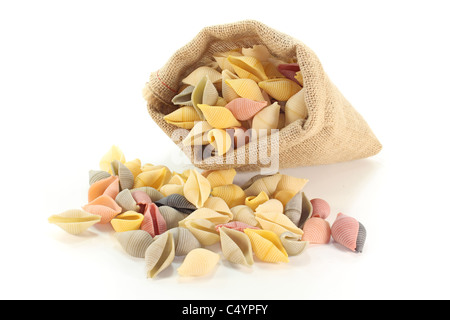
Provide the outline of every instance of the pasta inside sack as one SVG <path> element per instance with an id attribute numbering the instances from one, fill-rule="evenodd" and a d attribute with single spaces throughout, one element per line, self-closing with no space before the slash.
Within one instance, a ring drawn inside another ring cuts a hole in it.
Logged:
<path id="1" fill-rule="evenodd" d="M 228 24 L 205 27 L 186 45 L 177 50 L 160 69 L 151 73 L 148 81 L 143 88 L 143 95 L 151 118 L 179 147 L 197 168 L 205 170 L 234 169 L 241 171 L 256 171 L 266 166 L 267 154 L 277 154 L 280 168 L 327 164 L 364 158 L 377 154 L 383 148 L 367 123 L 329 78 L 316 54 L 305 44 L 293 37 L 254 20 L 247 20 Z M 250 157 L 255 153 L 261 156 L 255 161 Z M 210 130 L 214 130 L 214 134 L 208 135 Z M 235 137 L 243 137 L 241 141 Z"/>
<path id="2" fill-rule="evenodd" d="M 325 245 L 333 241 L 353 252 L 362 253 L 366 236 L 366 229 L 359 221 L 340 212 L 333 224 L 328 221 L 332 208 L 325 200 L 318 198 L 309 200 L 304 191 L 309 180 L 278 173 L 273 175 L 258 175 L 239 185 L 235 181 L 236 173 L 235 169 L 200 171 L 191 169 L 178 173 L 165 166 L 141 163 L 138 158 L 129 163 L 119 148 L 114 145 L 101 160 L 100 169 L 89 171 L 89 187 L 85 205 L 78 209 L 74 209 L 50 216 L 48 221 L 75 236 L 82 234 L 97 224 L 110 224 L 115 233 L 115 238 L 122 249 L 128 255 L 145 260 L 147 278 L 154 279 L 174 262 L 175 256 L 184 257 L 177 269 L 179 276 L 200 277 L 211 273 L 222 259 L 251 268 L 256 263 L 288 263 L 291 257 L 300 255 L 313 245 Z M 220 249 L 211 247 L 220 242 Z"/>

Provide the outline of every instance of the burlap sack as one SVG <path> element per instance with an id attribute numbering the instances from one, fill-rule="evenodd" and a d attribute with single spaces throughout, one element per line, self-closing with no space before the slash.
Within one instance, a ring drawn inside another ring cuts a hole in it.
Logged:
<path id="1" fill-rule="evenodd" d="M 378 153 L 382 147 L 364 119 L 351 105 L 329 79 L 315 53 L 300 41 L 256 21 L 248 20 L 235 23 L 206 27 L 189 43 L 177 51 L 162 68 L 152 74 L 144 89 L 144 93 L 150 115 L 165 133 L 170 136 L 178 128 L 167 123 L 162 117 L 178 108 L 170 102 L 176 94 L 181 84 L 181 80 L 198 67 L 212 60 L 213 53 L 223 52 L 242 47 L 251 47 L 256 44 L 264 44 L 274 56 L 286 60 L 296 56 L 304 79 L 305 98 L 309 116 L 305 122 L 297 121 L 282 129 L 267 141 L 267 145 L 251 142 L 228 155 L 229 160 L 231 155 L 232 163 L 225 163 L 224 157 L 215 156 L 200 160 L 192 149 L 183 147 L 178 138 L 176 142 L 197 168 L 208 170 L 234 168 L 239 171 L 258 171 L 264 163 L 252 163 L 249 157 L 262 148 L 279 151 L 279 168 L 327 164 L 369 157 Z M 274 149 L 273 141 L 278 144 Z"/>

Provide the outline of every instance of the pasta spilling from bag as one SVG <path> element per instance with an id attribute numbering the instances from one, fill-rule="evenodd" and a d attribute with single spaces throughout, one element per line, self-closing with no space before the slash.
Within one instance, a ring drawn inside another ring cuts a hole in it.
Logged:
<path id="1" fill-rule="evenodd" d="M 144 259 L 148 278 L 154 279 L 172 265 L 182 261 L 177 270 L 180 276 L 196 277 L 211 274 L 222 258 L 232 263 L 250 268 L 256 263 L 264 262 L 278 264 L 287 263 L 296 256 L 303 255 L 307 248 L 330 243 L 331 239 L 353 252 L 362 252 L 366 236 L 366 230 L 360 222 L 340 212 L 332 226 L 328 220 L 332 209 L 328 202 L 319 198 L 309 200 L 304 189 L 310 180 L 278 173 L 269 175 L 255 175 L 243 183 L 237 183 L 235 169 L 211 170 L 200 172 L 195 169 L 176 172 L 163 165 L 144 164 L 138 159 L 126 163 L 122 150 L 115 146 L 100 161 L 100 170 L 89 170 L 87 203 L 80 209 L 73 209 L 51 216 L 48 221 L 73 235 L 80 235 L 99 224 L 110 225 L 123 252 L 134 258 Z M 263 69 L 252 59 L 231 59 L 230 65 L 238 64 L 242 74 L 251 72 L 255 77 L 264 77 Z M 208 68 L 201 72 L 211 72 Z"/>

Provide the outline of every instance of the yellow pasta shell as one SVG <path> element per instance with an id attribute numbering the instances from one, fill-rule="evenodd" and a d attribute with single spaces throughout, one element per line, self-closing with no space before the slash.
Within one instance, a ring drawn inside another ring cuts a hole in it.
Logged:
<path id="1" fill-rule="evenodd" d="M 258 196 L 250 196 L 245 199 L 245 205 L 249 206 L 253 211 L 260 205 L 269 200 L 269 198 L 267 194 L 263 191 L 261 191 Z"/>
<path id="2" fill-rule="evenodd" d="M 195 122 L 202 120 L 196 111 L 193 106 L 184 106 L 180 108 L 165 116 L 164 115 L 164 119 L 167 123 L 172 124 L 178 127 L 186 129 L 193 129 Z"/>
<path id="3" fill-rule="evenodd" d="M 182 264 L 177 270 L 180 276 L 189 277 L 202 276 L 212 272 L 215 267 L 218 263 L 220 259 L 219 254 L 206 249 L 201 248 L 197 248 L 189 252 L 186 256 Z"/>
<path id="4" fill-rule="evenodd" d="M 140 227 L 144 218 L 145 217 L 141 214 L 133 211 L 128 211 L 121 214 L 120 214 L 111 220 L 111 224 L 116 232 L 123 232 L 135 230 L 138 230 Z"/>
<path id="5" fill-rule="evenodd" d="M 143 167 L 143 172 L 136 177 L 134 185 L 134 188 L 151 187 L 158 190 L 164 185 L 168 183 L 172 176 L 170 169 L 165 166 L 152 166 L 150 167 Z"/>
<path id="6" fill-rule="evenodd" d="M 248 225 L 256 227 L 260 225 L 259 224 L 255 217 L 255 214 L 253 210 L 249 207 L 245 205 L 240 205 L 233 207 L 230 209 L 233 214 L 233 221 L 237 221 L 242 222 Z"/>
<path id="7" fill-rule="evenodd" d="M 211 126 L 215 128 L 224 129 L 234 127 L 240 127 L 241 123 L 236 119 L 230 110 L 224 107 L 220 106 L 212 106 L 205 104 L 197 104 L 198 108 L 200 109 L 204 116 L 206 120 Z"/>
<path id="8" fill-rule="evenodd" d="M 219 197 L 223 199 L 227 204 L 230 208 L 234 207 L 238 205 L 242 205 L 245 204 L 245 200 L 246 196 L 245 192 L 238 186 L 234 184 L 228 184 L 230 185 L 225 185 L 216 187 L 212 189 L 211 195 L 215 197 Z"/>
<path id="9" fill-rule="evenodd" d="M 271 79 L 259 82 L 258 85 L 273 98 L 279 101 L 288 101 L 291 97 L 303 88 L 293 81 L 286 78 L 274 78 L 276 79 Z"/>
<path id="10" fill-rule="evenodd" d="M 211 185 L 212 188 L 216 188 L 215 187 L 224 185 L 233 184 L 234 179 L 237 173 L 235 169 L 231 168 L 233 169 L 229 169 L 210 171 L 206 176 Z"/>
<path id="11" fill-rule="evenodd" d="M 231 87 L 239 96 L 243 98 L 247 98 L 256 101 L 266 101 L 262 94 L 260 89 L 255 81 L 251 79 L 229 79 L 224 82 Z"/>
<path id="12" fill-rule="evenodd" d="M 209 220 L 203 219 L 193 219 L 191 220 L 187 220 L 183 223 L 185 228 L 189 229 L 191 232 L 202 245 L 207 246 L 212 245 L 220 241 L 219 235 L 215 228 L 215 224 Z"/>
<path id="13" fill-rule="evenodd" d="M 289 231 L 300 236 L 303 235 L 303 231 L 294 224 L 287 216 L 282 213 L 276 212 L 267 212 L 259 213 L 255 213 L 256 219 L 264 230 L 268 230 L 272 231 L 279 236 L 283 233 Z"/>
<path id="14" fill-rule="evenodd" d="M 120 162 L 125 163 L 126 161 L 125 157 L 121 149 L 117 146 L 113 145 L 107 153 L 101 158 L 100 163 L 100 169 L 107 172 L 111 174 L 112 173 L 111 168 L 111 162 L 115 160 L 119 160 Z"/>
<path id="15" fill-rule="evenodd" d="M 179 226 L 182 227 L 186 227 L 186 222 L 190 220 L 195 220 L 202 219 L 207 220 L 216 225 L 220 224 L 224 224 L 230 221 L 231 219 L 230 215 L 226 214 L 222 214 L 214 210 L 207 208 L 200 208 L 190 214 L 183 220 L 179 222 Z"/>
<path id="16" fill-rule="evenodd" d="M 227 153 L 230 148 L 231 148 L 232 142 L 230 135 L 224 130 L 220 129 L 213 129 L 209 131 L 207 135 L 209 143 L 213 146 L 216 153 L 217 154 L 221 156 Z"/>
<path id="17" fill-rule="evenodd" d="M 231 63 L 235 72 L 240 78 L 251 79 L 257 82 L 263 81 L 268 79 L 268 78 L 264 71 L 264 68 L 260 61 L 254 57 L 250 56 L 230 56 L 226 59 Z"/>
<path id="18" fill-rule="evenodd" d="M 305 100 L 305 89 L 302 89 L 291 97 L 287 102 L 285 108 L 286 121 L 286 126 L 296 121 L 297 120 L 301 119 L 303 120 L 307 118 L 308 112 Z"/>
<path id="19" fill-rule="evenodd" d="M 201 122 L 197 122 L 183 141 L 184 146 L 195 145 L 204 145 L 209 144 L 207 133 L 208 131 L 213 129 L 213 127 L 206 121 L 199 121 Z"/>
<path id="20" fill-rule="evenodd" d="M 211 192 L 211 186 L 208 180 L 197 171 L 192 168 L 189 172 L 189 176 L 184 185 L 183 188 L 184 197 L 198 208 L 201 208 L 209 196 Z"/>
<path id="21" fill-rule="evenodd" d="M 258 258 L 262 261 L 274 263 L 281 262 L 289 262 L 288 255 L 283 246 L 279 238 L 276 234 L 271 231 L 266 230 L 246 229 L 244 231 L 250 239 L 252 246 L 253 251 Z"/>

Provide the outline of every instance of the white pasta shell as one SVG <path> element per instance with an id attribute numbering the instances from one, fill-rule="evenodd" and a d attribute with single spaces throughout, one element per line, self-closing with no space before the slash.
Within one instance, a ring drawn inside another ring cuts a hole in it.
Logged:
<path id="1" fill-rule="evenodd" d="M 147 232 L 143 230 L 134 230 L 128 231 L 115 233 L 116 238 L 123 248 L 129 255 L 140 258 L 145 258 L 145 253 L 148 247 L 149 247 L 153 240 L 152 236 Z"/>
<path id="2" fill-rule="evenodd" d="M 118 205 L 122 208 L 122 212 L 131 211 L 139 212 L 140 211 L 140 207 L 136 202 L 130 190 L 128 189 L 124 189 L 116 196 L 115 200 Z"/>
<path id="3" fill-rule="evenodd" d="M 123 164 L 123 163 L 118 160 L 115 160 L 111 162 L 111 168 L 112 174 L 119 177 L 119 183 L 121 190 L 128 189 L 132 189 L 134 185 L 134 176 L 130 169 Z"/>
<path id="4" fill-rule="evenodd" d="M 276 212 L 267 212 L 259 213 L 255 213 L 256 219 L 264 230 L 268 230 L 272 231 L 279 236 L 284 232 L 289 231 L 300 236 L 303 235 L 303 231 L 299 228 L 286 216 L 282 213 Z"/>
<path id="5" fill-rule="evenodd" d="M 251 266 L 254 262 L 253 258 L 253 254 L 250 240 L 248 236 L 243 232 L 223 227 L 219 229 L 221 245 L 221 248 L 225 258 L 231 262 L 238 264 L 242 264 L 247 266 Z"/>
<path id="6" fill-rule="evenodd" d="M 167 206 L 160 206 L 159 209 L 160 213 L 163 217 L 166 222 L 167 229 L 170 229 L 175 228 L 179 226 L 179 222 L 186 218 L 189 214 L 185 213 L 179 211 L 174 208 Z"/>
<path id="7" fill-rule="evenodd" d="M 99 170 L 90 170 L 89 173 L 89 184 L 91 185 L 99 181 L 110 177 L 111 175 L 110 173 L 105 171 Z"/>
<path id="8" fill-rule="evenodd" d="M 308 112 L 305 100 L 305 89 L 302 89 L 291 97 L 287 102 L 285 108 L 285 116 L 286 114 L 285 123 L 286 126 L 300 119 L 303 120 L 307 118 Z"/>
<path id="9" fill-rule="evenodd" d="M 230 221 L 231 219 L 230 214 L 223 214 L 211 209 L 207 208 L 200 208 L 193 212 L 189 215 L 183 220 L 179 222 L 179 226 L 184 227 L 185 227 L 186 221 L 192 220 L 203 219 L 207 220 L 211 222 L 215 225 L 220 224 L 224 224 Z"/>
<path id="10" fill-rule="evenodd" d="M 191 251 L 197 248 L 201 248 L 201 243 L 195 237 L 187 228 L 176 227 L 168 230 L 173 236 L 175 247 L 175 256 L 185 256 Z"/>
<path id="11" fill-rule="evenodd" d="M 291 232 L 285 232 L 279 236 L 282 244 L 289 256 L 293 256 L 302 254 L 304 252 L 307 247 L 309 243 L 306 241 L 301 241 L 301 236 L 298 235 Z"/>
<path id="12" fill-rule="evenodd" d="M 175 248 L 173 236 L 171 232 L 165 232 L 152 242 L 145 252 L 145 259 L 147 274 L 147 278 L 153 278 L 170 265 L 174 259 L 175 255 Z"/>
<path id="13" fill-rule="evenodd" d="M 68 210 L 62 213 L 52 216 L 48 218 L 49 223 L 54 224 L 69 233 L 75 235 L 81 234 L 83 232 L 93 225 L 100 222 L 101 218 L 100 216 L 89 213 L 82 210 L 76 209 Z"/>
<path id="14" fill-rule="evenodd" d="M 259 224 L 255 217 L 254 211 L 249 207 L 245 205 L 239 205 L 230 209 L 233 214 L 233 221 L 238 221 L 254 227 L 258 227 L 260 225 Z"/>
<path id="15" fill-rule="evenodd" d="M 185 227 L 191 231 L 192 233 L 199 241 L 203 246 L 207 246 L 212 245 L 220 241 L 219 233 L 215 230 L 215 224 L 208 220 L 204 219 L 198 219 L 194 220 L 189 220 L 185 221 Z"/>

